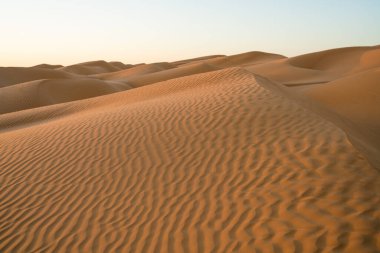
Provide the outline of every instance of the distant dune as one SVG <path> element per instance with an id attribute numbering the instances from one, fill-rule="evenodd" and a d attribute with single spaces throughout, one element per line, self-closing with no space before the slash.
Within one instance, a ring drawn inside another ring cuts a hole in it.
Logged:
<path id="1" fill-rule="evenodd" d="M 184 64 L 194 62 L 198 62 L 204 60 L 208 60 L 214 58 L 225 57 L 225 55 L 211 55 L 207 56 L 199 57 L 188 59 L 172 62 L 170 63 L 175 66 L 179 66 Z"/>
<path id="2" fill-rule="evenodd" d="M 40 64 L 32 67 L 39 68 L 54 69 L 60 68 L 64 66 L 60 65 L 57 65 L 45 64 Z"/>
<path id="3" fill-rule="evenodd" d="M 276 54 L 253 52 L 231 56 L 216 55 L 178 61 L 133 65 L 116 62 L 95 61 L 68 66 L 39 65 L 29 68 L 0 68 L 0 252 L 380 252 L 379 220 L 380 216 L 380 46 L 335 49 L 289 58 Z"/>
<path id="4" fill-rule="evenodd" d="M 99 79 L 108 80 L 122 80 L 136 76 L 144 75 L 169 69 L 174 68 L 170 63 L 162 63 L 142 64 L 118 71 L 114 72 L 113 72 L 94 75 L 92 76 Z"/>
<path id="5" fill-rule="evenodd" d="M 247 66 L 247 69 L 255 73 L 258 73 L 275 81 L 290 86 L 308 83 L 314 83 L 331 81 L 343 77 L 380 66 L 380 46 L 374 47 L 359 47 L 335 49 L 314 53 L 299 56 L 287 59 L 283 59 L 276 61 L 271 61 L 266 64 Z"/>
<path id="6" fill-rule="evenodd" d="M 373 47 L 357 47 L 334 49 L 271 62 L 266 64 L 249 66 L 246 69 L 270 79 L 275 82 L 274 86 L 283 87 L 284 91 L 305 104 L 311 109 L 323 115 L 343 129 L 349 136 L 351 140 L 370 160 L 376 167 L 380 168 L 380 87 L 379 83 L 380 55 L 380 46 Z M 291 88 L 287 89 L 283 86 Z"/>
<path id="7" fill-rule="evenodd" d="M 162 71 L 158 71 L 144 75 L 140 75 L 128 78 L 123 81 L 135 87 L 138 87 L 155 83 L 172 79 L 202 73 L 218 70 L 219 68 L 215 66 L 205 63 L 195 63 L 190 65 L 184 66 L 180 66 L 176 68 L 172 68 L 163 70 Z"/>
<path id="8" fill-rule="evenodd" d="M 121 62 L 113 61 L 114 62 L 110 62 L 108 63 L 119 69 L 127 69 L 132 67 L 135 65 L 129 64 L 125 64 Z"/>
<path id="9" fill-rule="evenodd" d="M 125 66 L 120 66 L 120 64 L 114 63 L 108 63 L 104 61 L 93 61 L 91 62 L 87 62 L 68 66 L 59 68 L 59 70 L 61 70 L 72 73 L 83 75 L 87 75 L 104 73 L 116 71 L 123 69 L 125 69 Z"/>
<path id="10" fill-rule="evenodd" d="M 83 99 L 112 93 L 129 89 L 131 87 L 122 83 L 107 81 L 103 81 L 86 78 L 73 79 L 73 80 L 64 79 L 38 80 L 9 86 L 1 89 L 0 96 L 1 105 L 0 110 L 0 114 L 18 111 L 37 107 Z"/>
<path id="11" fill-rule="evenodd" d="M 75 78 L 76 76 L 70 73 L 64 71 L 58 70 L 54 70 L 42 68 L 38 68 L 30 67 L 32 68 L 14 67 L 0 67 L 0 88 L 3 87 L 19 83 L 25 82 L 42 79 L 56 79 L 71 78 Z"/>

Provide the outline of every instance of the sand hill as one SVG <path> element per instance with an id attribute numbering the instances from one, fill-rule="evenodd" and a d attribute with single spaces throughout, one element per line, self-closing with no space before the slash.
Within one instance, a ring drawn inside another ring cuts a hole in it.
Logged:
<path id="1" fill-rule="evenodd" d="M 100 74 L 94 75 L 92 77 L 104 80 L 122 80 L 133 77 L 148 74 L 165 70 L 170 69 L 174 67 L 170 63 L 162 62 L 163 63 L 142 64 L 137 65 L 130 68 L 114 72 Z"/>
<path id="2" fill-rule="evenodd" d="M 380 168 L 380 89 L 379 81 L 380 55 L 380 46 L 372 47 L 358 47 L 334 49 L 270 62 L 265 64 L 248 66 L 246 69 L 254 73 L 262 75 L 273 82 L 272 86 L 281 87 L 283 91 L 316 112 L 326 117 L 344 130 L 349 136 L 351 140 L 370 160 L 374 166 Z"/>
<path id="3" fill-rule="evenodd" d="M 25 82 L 42 79 L 51 79 L 76 78 L 76 75 L 59 70 L 55 70 L 43 68 L 39 68 L 33 67 L 29 68 L 17 67 L 0 67 L 0 88 L 3 87 L 19 83 Z"/>
<path id="4" fill-rule="evenodd" d="M 40 64 L 32 67 L 39 68 L 54 69 L 60 68 L 64 66 L 63 65 L 59 65 L 45 64 Z"/>
<path id="5" fill-rule="evenodd" d="M 362 47 L 331 50 L 292 58 L 257 52 L 231 56 L 219 56 L 185 60 L 172 63 L 162 63 L 113 68 L 86 66 L 44 70 L 55 74 L 50 78 L 41 74 L 42 68 L 22 69 L 26 74 L 13 74 L 14 69 L 1 69 L 0 76 L 7 87 L 0 88 L 0 105 L 4 112 L 0 116 L 0 252 L 380 252 L 379 224 L 380 216 L 380 170 L 376 158 L 380 157 L 379 124 L 379 47 Z"/>
<path id="6" fill-rule="evenodd" d="M 121 63 L 110 63 L 103 61 L 90 61 L 92 62 L 88 62 L 72 65 L 59 68 L 59 70 L 65 71 L 66 72 L 78 74 L 83 75 L 87 75 L 104 73 L 116 71 L 127 68 L 127 66 L 121 65 L 119 64 Z"/>
<path id="7" fill-rule="evenodd" d="M 12 112 L 32 108 L 54 104 L 61 103 L 83 99 L 112 93 L 125 90 L 132 88 L 125 84 L 116 82 L 95 80 L 88 78 L 79 78 L 71 80 L 63 79 L 39 80 L 9 86 L 1 89 L 0 96 L 1 105 L 0 110 L 0 114 Z"/>

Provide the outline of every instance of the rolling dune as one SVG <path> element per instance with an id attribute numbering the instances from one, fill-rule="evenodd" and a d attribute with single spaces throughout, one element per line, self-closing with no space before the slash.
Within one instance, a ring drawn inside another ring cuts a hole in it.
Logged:
<path id="1" fill-rule="evenodd" d="M 366 154 L 375 167 L 380 168 L 380 87 L 379 83 L 380 77 L 380 68 L 373 69 L 356 74 L 327 83 L 303 87 L 296 91 L 302 96 L 316 103 L 320 107 L 332 115 L 329 118 L 339 126 L 346 131 L 357 148 Z"/>
<path id="2" fill-rule="evenodd" d="M 126 84 L 116 82 L 95 80 L 88 78 L 79 78 L 71 80 L 63 79 L 37 80 L 5 87 L 0 89 L 0 102 L 1 100 L 0 114 L 8 113 L 32 108 L 67 102 L 94 97 L 130 89 L 131 87 Z"/>
<path id="3" fill-rule="evenodd" d="M 285 58 L 285 56 L 257 51 L 252 51 L 254 52 L 250 52 L 233 55 L 228 56 L 212 57 L 209 59 L 203 59 L 196 61 L 193 60 L 186 64 L 200 63 L 204 63 L 215 66 L 221 68 L 233 67 L 238 66 L 253 65 L 267 63 L 276 60 Z"/>
<path id="4" fill-rule="evenodd" d="M 115 61 L 110 62 L 108 63 L 110 64 L 117 68 L 122 70 L 123 69 L 127 69 L 132 67 L 135 65 L 129 64 L 125 64 L 121 62 Z"/>
<path id="5" fill-rule="evenodd" d="M 71 73 L 82 75 L 88 75 L 104 73 L 117 71 L 125 68 L 124 66 L 120 66 L 120 64 L 109 63 L 104 61 L 90 61 L 92 62 L 88 62 L 72 65 L 59 68 L 59 70 L 60 70 Z"/>
<path id="6" fill-rule="evenodd" d="M 76 78 L 77 76 L 73 74 L 67 73 L 63 71 L 32 67 L 31 68 L 17 67 L 0 67 L 0 88 L 15 84 L 36 80 L 43 79 L 55 79 Z"/>
<path id="7" fill-rule="evenodd" d="M 380 52 L 380 45 L 371 47 L 356 47 L 333 49 L 270 62 L 265 64 L 249 66 L 245 68 L 254 73 L 259 74 L 276 83 L 271 86 L 283 87 L 283 91 L 316 112 L 327 118 L 345 131 L 354 145 L 365 154 L 374 166 L 380 170 L 380 88 L 379 84 Z"/>
<path id="8" fill-rule="evenodd" d="M 224 57 L 227 55 L 211 55 L 207 56 L 199 57 L 188 59 L 172 62 L 170 63 L 174 66 L 178 66 L 183 65 L 188 63 L 201 62 L 201 61 L 210 59 L 215 58 Z"/>
<path id="9" fill-rule="evenodd" d="M 129 78 L 138 76 L 157 72 L 173 68 L 172 64 L 162 62 L 164 63 L 143 64 L 138 65 L 130 68 L 114 72 L 94 75 L 92 75 L 92 77 L 104 80 L 121 80 L 119 81 L 125 80 Z"/>
<path id="10" fill-rule="evenodd" d="M 63 67 L 63 65 L 59 65 L 45 64 L 40 64 L 32 67 L 37 68 L 42 68 L 51 69 L 55 69 Z"/>
<path id="11" fill-rule="evenodd" d="M 227 56 L 223 58 L 217 59 L 212 59 L 207 62 L 210 64 L 215 65 L 219 67 L 228 67 L 239 66 L 250 65 L 261 64 L 275 60 L 285 58 L 285 57 L 281 55 L 262 52 L 258 52 L 254 51 L 253 52 L 249 52 L 230 56 Z"/>
<path id="12" fill-rule="evenodd" d="M 335 73 L 339 76 L 365 70 L 370 68 L 375 67 L 380 65 L 380 46 L 376 46 L 374 47 L 356 47 L 335 49 L 304 55 L 291 58 L 288 61 L 288 63 L 296 67 L 320 70 L 332 73 Z"/>
<path id="13" fill-rule="evenodd" d="M 234 56 L 219 56 L 165 63 L 131 66 L 108 73 L 99 73 L 87 78 L 67 74 L 69 79 L 36 80 L 0 88 L 0 108 L 16 109 L 0 116 L 0 252 L 284 252 L 380 252 L 380 174 L 372 157 L 379 157 L 376 135 L 379 128 L 378 89 L 379 72 L 377 47 L 332 50 L 315 55 L 290 58 L 257 52 Z M 100 72 L 99 67 L 91 68 L 91 72 Z M 87 74 L 79 67 L 76 74 Z M 356 127 L 339 122 L 352 122 Z M 295 81 L 301 85 L 286 85 Z M 7 81 L 17 78 L 9 75 Z M 371 135 L 360 135 L 366 131 Z"/>
<path id="14" fill-rule="evenodd" d="M 202 73 L 218 70 L 221 69 L 215 66 L 205 63 L 196 63 L 184 66 L 180 66 L 176 68 L 169 69 L 152 73 L 130 77 L 123 80 L 118 81 L 123 81 L 130 85 L 134 87 L 139 87 L 159 82 L 177 78 Z"/>
<path id="15" fill-rule="evenodd" d="M 376 46 L 372 47 L 355 47 L 334 49 L 313 53 L 275 61 L 271 61 L 265 64 L 246 65 L 245 67 L 252 72 L 259 74 L 271 79 L 271 80 L 287 86 L 295 86 L 307 84 L 322 83 L 331 81 L 374 68 L 379 67 L 380 65 L 380 46 Z"/>

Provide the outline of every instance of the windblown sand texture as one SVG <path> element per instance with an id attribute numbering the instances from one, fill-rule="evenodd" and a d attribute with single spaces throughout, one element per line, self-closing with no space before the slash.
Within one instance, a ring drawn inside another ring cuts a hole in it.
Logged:
<path id="1" fill-rule="evenodd" d="M 380 130 L 379 47 L 368 47 L 331 50 L 292 58 L 257 52 L 231 56 L 213 56 L 168 63 L 130 65 L 100 61 L 68 66 L 41 65 L 29 68 L 0 68 L 0 107 L 0 252 L 380 252 L 380 170 L 376 158 L 380 156 Z"/>

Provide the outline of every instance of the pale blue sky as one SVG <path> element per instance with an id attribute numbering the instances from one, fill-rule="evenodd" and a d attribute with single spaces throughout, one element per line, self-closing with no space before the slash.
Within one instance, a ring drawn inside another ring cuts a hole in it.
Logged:
<path id="1" fill-rule="evenodd" d="M 290 56 L 331 48 L 359 45 L 373 45 L 380 44 L 380 0 L 287 0 L 134 0 L 3 0 L 0 6 L 0 66 L 28 66 L 41 63 L 62 64 L 66 65 L 86 61 L 102 59 L 110 61 L 115 60 L 131 63 L 168 61 L 212 54 L 232 54 L 255 50 L 279 53 Z"/>

